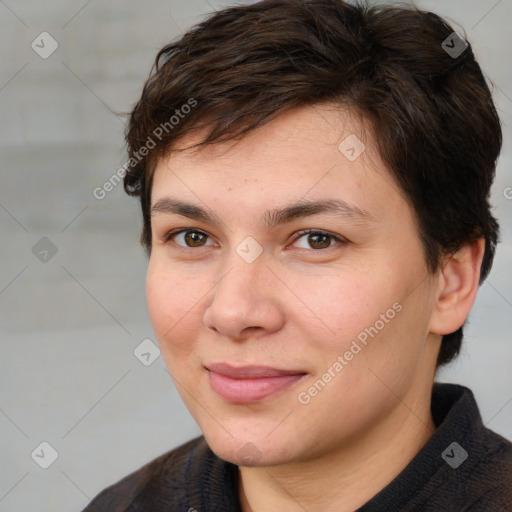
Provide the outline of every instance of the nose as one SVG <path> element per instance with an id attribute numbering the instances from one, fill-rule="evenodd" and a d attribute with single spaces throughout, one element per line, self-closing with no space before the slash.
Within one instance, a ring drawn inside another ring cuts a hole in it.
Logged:
<path id="1" fill-rule="evenodd" d="M 259 338 L 277 331 L 281 328 L 284 322 L 284 314 L 278 299 L 279 287 L 278 280 L 268 267 L 262 256 L 252 263 L 248 263 L 236 254 L 230 259 L 222 278 L 214 286 L 212 298 L 203 315 L 204 326 L 216 333 L 232 340 L 239 341 L 249 338 Z"/>

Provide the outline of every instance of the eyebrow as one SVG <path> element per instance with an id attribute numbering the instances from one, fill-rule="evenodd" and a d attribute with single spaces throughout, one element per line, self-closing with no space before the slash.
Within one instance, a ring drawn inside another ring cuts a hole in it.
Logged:
<path id="1" fill-rule="evenodd" d="M 265 211 L 262 216 L 262 223 L 266 228 L 271 229 L 279 225 L 285 224 L 297 219 L 306 217 L 318 214 L 325 213 L 339 217 L 352 219 L 359 222 L 377 222 L 375 218 L 367 211 L 356 206 L 339 199 L 327 199 L 319 201 L 303 200 L 297 201 L 278 209 L 273 209 Z M 215 226 L 219 226 L 223 223 L 218 216 L 213 213 L 208 211 L 197 205 L 168 197 L 159 199 L 152 207 L 151 212 L 152 216 L 159 213 L 180 215 L 188 218 L 205 222 Z"/>

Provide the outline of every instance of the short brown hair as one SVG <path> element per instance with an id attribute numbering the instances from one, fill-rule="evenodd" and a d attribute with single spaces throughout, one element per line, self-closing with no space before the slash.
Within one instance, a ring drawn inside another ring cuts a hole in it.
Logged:
<path id="1" fill-rule="evenodd" d="M 251 5 L 231 7 L 217 12 L 159 51 L 140 99 L 131 113 L 125 136 L 131 164 L 124 178 L 125 192 L 141 198 L 143 221 L 141 241 L 149 255 L 151 248 L 151 227 L 150 212 L 152 176 L 156 164 L 178 138 L 200 127 L 210 128 L 199 146 L 235 139 L 295 107 L 331 101 L 347 106 L 371 121 L 380 155 L 415 211 L 429 271 L 437 272 L 443 255 L 453 253 L 467 243 L 485 237 L 485 251 L 481 271 L 480 284 L 490 272 L 500 229 L 490 210 L 489 196 L 502 143 L 501 125 L 488 86 L 469 43 L 453 34 L 455 30 L 438 15 L 414 7 L 378 6 L 370 7 L 338 0 L 264 0 Z M 444 365 L 459 353 L 463 328 L 444 336 L 437 364 Z M 441 45 L 446 40 L 453 46 L 462 41 L 467 47 L 456 57 Z M 192 100 L 196 103 L 174 124 L 169 118 Z M 142 158 L 140 149 L 151 140 L 154 147 Z"/>

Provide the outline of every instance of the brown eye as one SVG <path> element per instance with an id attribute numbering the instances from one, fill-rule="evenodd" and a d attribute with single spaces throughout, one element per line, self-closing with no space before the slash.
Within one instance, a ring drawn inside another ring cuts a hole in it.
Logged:
<path id="1" fill-rule="evenodd" d="M 329 248 L 336 244 L 336 241 L 340 245 L 344 245 L 348 243 L 347 241 L 340 237 L 333 234 L 321 231 L 315 230 L 308 230 L 300 233 L 298 237 L 296 238 L 295 243 L 301 239 L 305 239 L 307 246 L 304 245 L 299 248 L 307 249 L 311 249 L 320 250 Z M 331 244 L 333 240 L 335 243 Z"/>
<path id="2" fill-rule="evenodd" d="M 175 231 L 170 233 L 165 236 L 164 241 L 168 242 L 172 240 L 175 244 L 181 247 L 190 248 L 204 247 L 206 245 L 212 245 L 210 244 L 205 244 L 209 236 L 204 233 L 197 230 L 185 230 Z"/>
<path id="3" fill-rule="evenodd" d="M 192 231 L 188 232 L 185 233 L 184 239 L 189 246 L 193 247 L 202 246 L 206 238 L 204 234 Z"/>
<path id="4" fill-rule="evenodd" d="M 308 243 L 314 248 L 320 249 L 325 248 L 330 246 L 330 241 L 331 237 L 329 235 L 319 234 L 314 234 L 312 235 L 308 235 Z"/>

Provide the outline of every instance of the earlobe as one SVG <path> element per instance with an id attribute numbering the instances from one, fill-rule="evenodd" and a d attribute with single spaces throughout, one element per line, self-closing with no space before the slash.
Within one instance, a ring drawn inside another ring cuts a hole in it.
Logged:
<path id="1" fill-rule="evenodd" d="M 436 293 L 435 302 L 430 324 L 430 332 L 441 335 L 445 335 L 454 332 L 463 325 L 473 305 L 479 285 L 480 271 L 485 248 L 485 239 L 481 238 L 474 242 L 463 246 L 460 250 L 448 257 L 439 275 L 438 288 Z"/>

